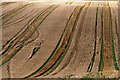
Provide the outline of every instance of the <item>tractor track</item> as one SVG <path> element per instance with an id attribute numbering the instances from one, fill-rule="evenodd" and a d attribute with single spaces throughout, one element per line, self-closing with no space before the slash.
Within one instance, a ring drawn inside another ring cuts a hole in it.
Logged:
<path id="1" fill-rule="evenodd" d="M 97 28 L 98 22 L 97 24 L 98 18 L 98 8 L 97 6 L 96 14 L 96 18 L 95 22 L 96 20 L 95 24 L 95 28 L 94 39 L 95 39 L 94 42 L 94 52 L 92 57 L 91 60 L 90 64 L 89 64 L 87 72 L 91 72 L 92 68 L 93 67 L 96 54 L 96 50 L 97 40 Z"/>
<path id="2" fill-rule="evenodd" d="M 3 24 L 3 26 L 6 26 L 4 28 L 8 27 L 14 24 L 16 24 L 21 22 L 33 15 L 34 13 L 38 11 L 38 10 L 33 9 L 33 11 L 32 9 L 29 13 L 31 14 L 28 14 L 28 13 L 20 17 L 20 18 L 10 22 Z"/>
<path id="3" fill-rule="evenodd" d="M 115 49 L 114 37 L 113 32 L 113 28 L 112 23 L 113 25 L 112 15 L 111 8 L 109 6 L 110 19 L 110 23 L 111 27 L 110 25 L 111 29 L 112 41 L 112 55 L 114 66 L 115 70 L 119 70 L 119 69 L 116 58 Z"/>
<path id="4" fill-rule="evenodd" d="M 24 78 L 33 77 L 37 77 L 43 75 L 45 76 L 49 74 L 57 68 L 58 65 L 59 67 L 59 65 L 63 59 L 71 43 L 72 38 L 71 38 L 73 34 L 76 24 L 78 20 L 77 18 L 79 15 L 81 11 L 80 12 L 81 8 L 82 7 L 76 7 L 70 17 L 66 25 L 65 30 L 64 28 L 65 34 L 63 31 L 64 38 L 62 40 L 64 41 L 61 42 L 61 46 L 57 45 L 59 46 L 56 51 L 53 52 L 55 52 L 51 59 L 49 58 L 47 59 L 50 59 L 47 65 L 46 63 L 45 66 L 43 65 L 45 64 L 41 65 L 45 67 L 42 68 L 41 67 L 38 69 L 33 73 L 26 77 Z"/>
<path id="5" fill-rule="evenodd" d="M 15 2 L 2 2 L 0 6 L 5 7 Z"/>
<path id="6" fill-rule="evenodd" d="M 51 9 L 46 9 L 46 10 L 42 12 L 44 13 L 40 13 L 37 17 L 31 24 L 29 27 L 29 29 L 28 27 L 26 31 L 25 29 L 23 34 L 22 32 L 22 35 L 13 40 L 12 40 L 10 45 L 8 45 L 8 49 L 7 47 L 5 51 L 3 51 L 2 56 L 3 54 L 1 66 L 5 63 L 9 61 L 10 61 L 11 57 L 12 59 L 14 55 L 15 57 L 15 53 L 16 55 L 25 45 L 29 39 L 35 32 L 40 25 L 52 11 L 56 9 L 59 5 L 53 5 L 49 8 Z"/>
<path id="7" fill-rule="evenodd" d="M 3 44 L 3 49 L 9 44 L 7 43 L 12 44 L 13 42 L 14 41 L 19 38 L 19 39 L 23 37 L 25 35 L 23 34 L 27 34 L 25 33 L 29 30 L 31 23 L 32 25 L 39 16 L 40 15 L 44 14 L 48 9 L 49 11 L 49 8 L 53 7 L 51 6 L 41 12 L 39 13 L 28 21 L 28 22 L 20 31 L 9 40 L 7 42 L 4 46 Z M 12 42 L 12 40 L 13 40 L 13 41 Z"/>
<path id="8" fill-rule="evenodd" d="M 112 4 L 111 2 L 107 1 L 99 3 L 100 2 L 93 2 L 91 1 L 87 2 L 83 2 L 79 4 L 73 0 L 71 1 L 58 4 L 54 4 L 54 1 L 49 2 L 53 4 L 49 5 L 47 2 L 47 7 L 42 7 L 45 5 L 40 5 L 38 4 L 34 6 L 28 3 L 18 5 L 11 3 L 11 7 L 9 3 L 5 3 L 3 8 L 5 12 L 0 17 L 3 21 L 2 25 L 5 32 L 2 34 L 5 36 L 2 41 L 3 41 L 2 49 L 0 52 L 0 61 L 3 63 L 0 63 L 0 68 L 3 67 L 3 75 L 10 77 L 8 78 L 15 77 L 22 77 L 23 79 L 30 78 L 48 78 L 46 77 L 54 78 L 58 77 L 62 78 L 78 78 L 85 77 L 98 76 L 102 78 L 111 77 L 116 76 L 119 70 L 119 67 L 117 54 L 119 54 L 119 43 L 120 39 L 119 34 L 119 28 L 118 24 L 116 8 L 115 4 L 117 3 Z M 39 11 L 38 8 L 43 10 Z M 15 27 L 15 29 L 12 33 L 12 31 Z M 60 6 L 59 10 L 57 8 Z M 42 44 L 43 40 L 45 42 Z M 21 56 L 23 58 L 20 60 Z"/>
<path id="9" fill-rule="evenodd" d="M 100 59 L 98 71 L 102 71 L 103 70 L 104 62 L 103 57 L 103 53 L 104 49 L 103 51 L 104 42 L 103 35 L 104 37 L 103 28 L 103 8 L 102 6 L 101 19 L 101 46 L 100 55 Z"/>
<path id="10" fill-rule="evenodd" d="M 112 28 L 111 12 L 109 5 L 110 4 L 106 2 L 105 4 L 104 2 L 103 10 L 104 8 L 103 13 L 104 13 L 103 17 L 104 15 L 103 22 L 103 28 L 104 40 L 104 44 L 102 41 L 102 45 L 104 45 L 101 51 L 103 55 L 103 59 L 101 64 L 101 68 L 99 68 L 99 71 L 102 71 L 102 75 L 104 76 L 108 75 L 112 72 L 114 71 L 114 67 L 116 69 L 118 69 L 116 61 L 115 53 L 114 46 L 114 42 Z M 104 59 L 104 63 L 103 61 Z"/>
<path id="11" fill-rule="evenodd" d="M 24 10 L 26 9 L 24 8 L 28 8 L 26 7 L 31 6 L 31 4 L 28 4 L 24 5 L 15 9 L 16 10 L 13 10 L 9 13 L 2 17 L 2 23 L 3 25 L 8 22 L 11 18 L 17 14 L 18 14 Z M 3 28 L 4 28 L 4 27 L 3 26 Z"/>
<path id="12" fill-rule="evenodd" d="M 77 36 L 76 34 L 75 44 L 73 49 L 69 55 L 69 57 L 63 62 L 65 62 L 61 68 L 56 72 L 51 75 L 54 75 L 60 72 L 68 66 L 72 58 L 73 57 L 78 46 L 78 42 L 80 38 L 83 25 L 83 22 L 81 22 L 79 26 L 80 26 L 78 29 Z M 85 17 L 88 7 L 89 6 L 90 6 L 90 2 L 89 5 L 87 7 L 84 5 L 83 9 L 84 8 L 86 8 L 84 14 L 84 15 L 80 17 L 82 17 L 81 20 L 82 18 L 84 22 Z"/>

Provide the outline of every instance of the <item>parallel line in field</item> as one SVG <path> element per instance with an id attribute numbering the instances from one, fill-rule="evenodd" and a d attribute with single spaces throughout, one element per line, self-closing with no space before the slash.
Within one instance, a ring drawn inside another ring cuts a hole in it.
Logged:
<path id="1" fill-rule="evenodd" d="M 0 17 L 4 18 L 5 17 L 12 14 L 14 12 L 20 9 L 24 6 L 26 5 L 24 5 L 20 6 L 22 5 L 18 6 L 18 7 L 6 12 L 7 13 L 2 14 Z M 27 5 L 29 4 L 25 4 Z"/>
<path id="2" fill-rule="evenodd" d="M 91 61 L 88 67 L 87 72 L 91 72 L 92 68 L 93 67 L 96 54 L 96 49 L 97 41 L 96 43 L 97 39 L 97 31 L 98 19 L 98 8 L 97 6 L 96 12 L 96 16 L 95 25 L 94 38 L 94 50 L 93 55 L 91 59 Z"/>
<path id="3" fill-rule="evenodd" d="M 1 2 L 0 6 L 5 7 L 15 2 Z"/>
<path id="4" fill-rule="evenodd" d="M 104 47 L 103 49 L 104 45 L 104 41 L 103 36 L 104 36 L 103 29 L 104 28 L 103 21 L 103 7 L 102 7 L 101 20 L 101 46 L 100 55 L 100 59 L 98 71 L 102 71 L 104 66 L 104 61 L 103 57 Z"/>
<path id="5" fill-rule="evenodd" d="M 38 17 L 39 19 L 39 16 L 41 16 L 50 9 L 53 8 L 51 7 L 55 5 L 53 5 L 51 6 L 39 13 L 30 20 L 29 21 L 20 31 L 9 40 L 7 42 L 3 47 L 3 50 L 5 47 L 5 49 L 1 55 L 0 56 L 6 53 L 6 51 L 7 51 L 14 47 L 20 40 L 18 39 L 20 39 L 25 36 L 25 35 L 29 30 L 32 24 L 34 24 L 34 22 L 35 22 Z M 14 40 L 15 41 L 17 42 L 15 44 Z M 19 41 L 16 41 L 17 40 Z M 14 45 L 13 43 L 14 42 Z M 8 46 L 7 47 L 7 45 L 8 45 Z"/>
<path id="6" fill-rule="evenodd" d="M 116 58 L 115 50 L 114 41 L 113 29 L 112 24 L 112 20 L 113 22 L 112 17 L 111 8 L 109 6 L 110 19 L 110 25 L 111 29 L 112 41 L 112 54 L 114 66 L 115 70 L 119 70 L 118 64 Z"/>
<path id="7" fill-rule="evenodd" d="M 104 26 L 104 45 L 103 49 L 104 47 L 104 52 L 103 56 L 104 60 L 104 66 L 102 70 L 103 76 L 110 74 L 111 71 L 114 71 L 112 60 L 113 55 L 112 57 L 113 53 L 113 43 L 112 45 L 113 41 L 112 38 L 112 34 L 111 25 L 112 27 L 111 22 L 110 14 L 109 3 L 108 2 L 104 3 L 104 7 L 103 5 L 104 9 L 104 20 L 103 18 L 104 22 L 103 24 Z"/>
<path id="8" fill-rule="evenodd" d="M 83 16 L 81 16 L 82 18 L 81 17 L 82 20 L 79 26 L 80 26 L 78 29 L 78 31 L 75 42 L 75 46 L 69 55 L 68 59 L 67 59 L 61 68 L 56 72 L 51 75 L 54 75 L 58 73 L 64 69 L 68 66 L 71 60 L 74 55 L 76 48 L 77 50 L 78 42 L 79 40 L 81 35 L 83 24 L 84 18 L 85 20 L 86 13 L 88 9 L 88 6 L 87 6 L 84 13 L 83 12 Z M 84 7 L 86 6 L 85 4 Z M 90 5 L 89 4 L 89 6 L 90 6 Z"/>
<path id="9" fill-rule="evenodd" d="M 23 34 L 21 33 L 25 28 L 26 30 L 29 26 L 30 24 L 29 23 L 34 21 L 35 17 L 40 13 L 37 14 L 26 23 L 28 24 L 25 24 L 25 26 L 19 30 L 16 34 L 5 43 L 6 44 L 2 46 L 2 49 L 4 49 L 8 44 L 9 43 L 15 38 L 15 40 Z M 20 34 L 20 35 L 19 36 L 19 34 Z M 12 44 L 12 43 L 11 42 L 11 44 Z M 27 28 L 26 28 L 26 27 L 27 27 Z"/>
<path id="10" fill-rule="evenodd" d="M 31 19 L 21 30 L 10 39 L 4 44 L 6 45 L 3 45 L 3 49 L 6 49 L 4 50 L 3 51 L 1 55 L 0 53 L 0 57 L 1 56 L 6 53 L 6 52 L 11 50 L 19 41 L 19 40 L 18 39 L 22 38 L 27 32 L 28 31 L 30 30 L 28 29 L 30 25 L 28 24 L 31 22 L 33 22 L 35 17 L 36 17 L 35 15 L 34 18 Z M 15 44 L 12 43 L 16 40 L 18 40 Z M 38 15 L 39 14 L 38 12 L 37 16 Z M 33 23 L 31 23 L 31 24 L 32 24 Z M 24 29 L 25 29 L 25 30 L 24 31 Z M 22 31 L 23 31 L 23 32 L 22 33 Z"/>
<path id="11" fill-rule="evenodd" d="M 35 11 L 35 9 L 32 10 L 26 14 L 22 16 L 18 19 L 16 19 L 13 21 L 9 22 L 5 24 L 2 25 L 6 27 L 3 28 L 5 28 L 14 24 L 20 23 L 21 22 L 33 15 L 34 13 L 38 11 L 39 10 Z"/>
<path id="12" fill-rule="evenodd" d="M 9 11 L 8 11 L 0 16 L 0 18 L 5 18 L 10 15 L 12 15 L 12 13 L 16 13 L 15 12 L 20 10 L 18 9 L 22 9 L 22 7 L 26 6 L 24 5 L 20 6 L 22 5 L 18 6 L 19 7 L 13 9 Z M 27 4 L 25 5 L 29 5 L 31 4 Z"/>
<path id="13" fill-rule="evenodd" d="M 42 13 L 39 15 L 38 16 L 35 20 L 36 21 L 32 21 L 34 22 L 30 25 L 29 29 L 30 27 L 29 31 L 26 31 L 28 32 L 24 35 L 22 36 L 24 37 L 20 37 L 14 41 L 12 42 L 14 43 L 11 49 L 10 48 L 8 52 L 7 50 L 5 55 L 3 55 L 2 60 L 2 62 L 0 66 L 1 66 L 12 59 L 25 45 L 26 43 L 29 39 L 35 32 L 41 24 L 47 17 L 50 13 L 56 9 L 59 5 L 53 5 L 52 8 L 48 9 L 46 12 L 42 11 L 45 13 Z"/>
<path id="14" fill-rule="evenodd" d="M 77 6 L 78 10 L 76 10 L 80 12 L 75 12 L 74 10 L 75 14 L 77 14 L 74 21 L 72 21 L 70 22 L 74 22 L 73 28 L 71 33 L 70 34 L 70 35 L 67 41 L 68 42 L 65 47 L 63 51 L 62 52 L 62 53 L 56 61 L 51 67 L 51 69 L 50 67 L 48 72 L 48 69 L 44 75 L 45 75 L 45 76 L 49 74 L 55 70 L 60 64 L 64 58 L 71 44 L 72 40 L 76 27 L 79 17 L 84 6 L 83 7 L 79 6 L 78 7 Z M 69 24 L 69 26 L 73 25 L 71 24 Z M 73 18 L 74 18 L 74 17 L 73 16 Z M 72 18 L 71 17 L 71 19 L 72 19 Z M 71 28 L 72 27 L 70 27 L 70 28 Z M 67 34 L 66 33 L 66 35 L 67 35 Z M 61 47 L 60 46 L 60 48 L 61 48 Z"/>
<path id="15" fill-rule="evenodd" d="M 25 5 L 24 5 L 20 7 L 17 8 L 10 13 L 9 13 L 2 17 L 2 23 L 3 25 L 8 22 L 11 18 L 18 14 L 24 10 L 26 9 L 24 8 L 28 8 L 26 7 L 31 6 L 31 4 L 27 4 Z M 4 26 L 3 27 L 4 29 Z"/>
<path id="16" fill-rule="evenodd" d="M 76 24 L 74 23 L 77 23 L 76 19 L 77 15 L 78 17 L 79 7 L 76 7 L 73 12 L 71 16 L 70 17 L 69 22 L 68 20 L 67 24 L 65 28 L 66 28 L 65 32 L 67 32 L 63 34 L 65 35 L 61 44 L 61 46 L 59 46 L 59 48 L 55 51 L 57 52 L 53 55 L 52 59 L 48 62 L 49 63 L 45 65 L 47 66 L 42 67 L 44 68 L 40 70 L 33 74 L 33 75 L 27 77 L 36 77 L 40 76 L 44 74 L 47 75 L 53 71 L 53 70 L 57 68 L 57 67 L 61 62 L 65 55 L 70 45 L 72 38 L 69 37 L 72 37 L 73 33 L 72 31 L 74 31 Z M 73 22 L 73 23 L 70 22 L 74 21 Z M 44 73 L 48 72 L 47 73 L 47 74 Z M 47 71 L 50 70 L 49 72 Z M 74 28 L 71 28 L 72 27 Z"/>
<path id="17" fill-rule="evenodd" d="M 49 57 L 40 68 L 36 70 L 36 71 L 25 77 L 26 78 L 30 77 L 35 74 L 43 68 L 45 68 L 43 67 L 47 65 L 47 64 L 51 59 L 52 58 L 59 47 L 60 43 L 62 42 L 62 38 L 63 38 L 67 28 L 67 26 L 65 26 L 65 27 L 62 33 L 58 42 L 56 46 Z M 72 11 L 72 14 L 70 16 L 66 25 L 69 25 L 68 24 L 68 23 L 73 13 Z"/>

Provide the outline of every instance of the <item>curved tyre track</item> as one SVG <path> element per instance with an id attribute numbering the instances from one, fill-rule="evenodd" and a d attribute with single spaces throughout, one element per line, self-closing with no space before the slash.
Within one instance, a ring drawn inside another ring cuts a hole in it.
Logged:
<path id="1" fill-rule="evenodd" d="M 15 74 L 14 77 L 17 76 L 17 77 L 19 76 L 23 76 L 28 74 L 32 71 L 36 71 L 34 70 L 39 66 L 37 65 L 41 65 L 43 61 L 47 59 L 47 55 L 48 56 L 52 49 L 54 49 L 54 45 L 56 44 L 58 39 L 59 39 L 59 35 L 60 36 L 64 26 L 65 26 L 65 24 L 67 21 L 68 16 L 69 16 L 72 11 L 74 7 L 71 7 L 66 5 L 64 6 L 63 4 L 61 8 L 61 6 L 53 11 L 41 25 L 38 29 L 40 35 L 39 36 L 37 39 L 38 40 L 36 40 L 27 46 L 26 46 L 11 60 L 12 62 L 10 63 L 12 63 L 11 67 L 13 67 L 12 72 L 12 74 Z M 27 61 L 30 56 L 32 52 L 32 49 L 35 48 L 33 47 L 37 45 L 37 43 L 40 43 L 38 42 L 42 40 L 44 40 L 44 44 L 43 42 L 41 49 L 37 52 L 39 53 L 35 54 L 31 60 Z M 20 62 L 19 59 L 20 57 L 24 57 L 23 58 Z M 56 13 L 60 14 L 61 13 L 61 14 L 62 15 L 57 15 Z M 40 58 L 35 58 L 39 56 L 41 57 Z M 64 16 L 62 13 L 66 13 Z M 19 73 L 16 73 L 16 71 L 19 71 Z M 56 23 L 57 25 L 58 28 L 56 28 Z M 46 57 L 42 57 L 40 56 L 46 56 Z M 19 66 L 18 68 L 16 65 L 19 65 Z M 30 70 L 28 67 L 28 66 L 31 68 Z M 25 71 L 27 70 L 28 72 Z M 54 42 L 53 40 L 54 38 Z M 20 65 L 18 64 L 22 64 Z M 53 16 L 55 17 L 52 17 Z M 49 36 L 50 35 L 52 36 Z"/>
<path id="2" fill-rule="evenodd" d="M 54 5 L 52 6 L 51 7 L 51 8 L 47 10 L 46 10 L 42 13 L 38 15 L 36 19 L 35 20 L 37 21 L 33 21 L 33 23 L 25 30 L 24 31 L 21 35 L 10 42 L 8 46 L 5 50 L 5 51 L 2 52 L 3 57 L 2 58 L 2 62 L 0 66 L 4 64 L 10 60 L 12 57 L 13 59 L 13 56 L 19 52 L 25 45 L 26 43 L 29 39 L 29 37 L 31 37 L 35 32 L 40 25 L 44 20 L 52 11 L 58 7 L 58 5 Z"/>
<path id="3" fill-rule="evenodd" d="M 82 77 L 82 72 L 83 69 L 80 69 L 83 67 L 79 64 L 83 63 L 85 65 L 83 62 L 80 61 L 84 58 L 81 59 L 82 56 L 79 55 L 84 55 L 84 53 L 78 52 L 80 53 L 75 53 L 75 54 L 70 62 L 70 64 L 62 71 L 55 75 L 56 78 L 58 75 L 62 77 L 69 76 L 69 75 L 73 75 L 75 77 L 74 75 L 77 75 L 75 76 L 79 75 L 80 78 L 80 75 L 78 74 L 81 74 Z M 89 28 L 94 27 L 92 23 L 95 21 L 93 20 L 94 21 L 90 20 L 92 21 L 88 23 L 90 23 L 92 24 L 88 24 L 86 25 L 87 22 L 85 23 L 84 21 L 83 26 L 88 26 L 88 25 L 92 27 L 87 28 L 89 27 L 84 28 L 86 27 L 83 27 L 81 34 L 82 34 L 79 41 L 79 49 L 77 50 L 81 51 L 80 44 L 84 42 L 84 40 L 82 40 L 83 36 L 83 34 L 87 34 L 85 33 L 87 29 L 89 32 L 89 30 L 92 31 L 91 35 L 92 33 L 93 35 L 93 31 Z M 93 8 L 95 9 L 92 9 L 93 2 L 88 9 L 86 13 L 87 13 L 85 19 L 87 21 L 87 19 L 90 19 L 88 18 L 92 19 L 91 18 L 94 19 L 95 19 L 95 17 L 93 14 L 92 18 L 90 15 L 89 18 L 88 17 L 88 12 L 94 14 L 95 14 L 92 10 L 96 10 L 96 7 Z M 84 71 L 85 73 L 83 73 L 84 75 L 86 73 L 87 70 L 87 68 L 85 69 L 86 71 Z M 89 7 L 89 3 L 86 4 L 87 5 L 88 4 Z M 81 20 L 83 20 L 82 17 Z M 80 73 L 77 72 L 79 71 Z M 81 62 L 78 62 L 79 61 Z"/>
<path id="4" fill-rule="evenodd" d="M 2 18 L 2 24 L 5 24 L 7 22 L 13 17 L 17 14 L 18 14 L 22 11 L 25 10 L 26 7 L 31 6 L 31 4 L 25 4 L 27 5 L 23 5 L 19 7 L 14 9 L 15 10 L 12 10 L 4 16 Z M 3 26 L 3 28 L 4 28 L 4 27 Z"/>
<path id="5" fill-rule="evenodd" d="M 61 56 L 62 60 L 61 58 L 62 61 L 63 57 L 66 53 L 64 53 L 64 49 L 67 49 L 67 45 L 69 48 L 68 43 L 69 43 L 70 45 L 69 40 L 70 35 L 73 35 L 69 33 L 73 33 L 70 31 L 72 31 L 76 28 L 74 28 L 76 26 L 74 26 L 77 21 L 76 22 L 76 17 L 79 15 L 74 13 L 74 12 L 79 13 L 79 8 L 80 7 L 76 8 L 72 14 L 74 14 L 70 16 L 69 21 L 71 22 L 67 22 L 67 24 L 65 28 L 63 33 L 62 34 L 57 46 L 56 47 L 48 59 L 40 68 L 30 75 L 24 78 L 31 77 L 35 77 L 43 75 L 45 72 L 52 68 L 53 68 L 53 70 L 49 70 L 51 71 L 46 74 L 52 73 L 50 72 L 54 70 L 53 65 L 58 62 L 58 65 L 55 66 L 58 66 L 59 65 L 61 61 L 59 63 L 59 59 L 61 55 L 62 57 Z M 73 21 L 74 21 L 74 23 L 70 23 Z M 62 39 L 63 35 L 65 37 Z M 61 40 L 64 40 L 62 42 L 61 44 Z M 61 45 L 61 46 L 58 45 L 62 44 Z M 71 28 L 72 26 L 73 28 Z"/>
<path id="6" fill-rule="evenodd" d="M 76 78 L 96 76 L 103 77 L 116 77 L 119 69 L 117 56 L 119 48 L 117 49 L 119 42 L 119 37 L 117 16 L 117 7 L 115 2 L 88 2 L 83 2 L 79 4 L 73 1 L 65 3 L 61 3 L 60 6 L 53 3 L 56 1 L 53 1 L 52 4 L 47 4 L 44 8 L 41 4 L 45 5 L 42 3 L 34 3 L 29 7 L 24 8 L 19 8 L 26 5 L 26 4 L 15 5 L 16 3 L 9 5 L 3 8 L 6 13 L 0 17 L 4 17 L 3 39 L 2 41 L 4 45 L 2 50 L 0 54 L 0 61 L 2 61 L 1 65 L 3 72 L 3 77 L 7 77 L 34 78 L 72 78 L 70 77 Z M 9 6 L 12 8 L 6 11 L 7 7 Z M 13 12 L 16 11 L 16 13 Z"/>
<path id="7" fill-rule="evenodd" d="M 10 20 L 8 20 L 10 21 L 2 25 L 5 26 L 4 28 L 8 27 L 15 24 L 19 23 L 30 17 L 36 12 L 39 11 L 34 9 L 32 10 L 26 14 L 20 17 L 20 19 L 18 16 L 18 19 L 14 19 L 13 17 L 14 21 Z"/>
<path id="8" fill-rule="evenodd" d="M 75 39 L 76 37 L 75 42 L 73 46 L 71 44 L 70 48 L 71 46 L 71 51 L 66 51 L 68 52 L 66 53 L 70 55 L 66 55 L 67 56 L 67 60 L 65 56 L 65 61 L 64 59 L 63 61 L 63 64 L 61 63 L 62 64 L 59 68 L 58 66 L 59 69 L 52 74 L 54 75 L 58 73 L 68 66 L 71 60 L 75 53 L 75 50 L 78 48 L 76 48 L 78 43 L 77 43 L 80 37 L 83 25 L 82 21 L 80 24 L 79 22 L 80 25 L 79 26 L 81 27 L 75 28 L 79 30 L 77 32 L 75 36 L 75 32 L 74 34 L 75 38 L 74 36 Z M 83 12 L 83 16 L 82 14 L 82 12 L 80 16 L 82 17 L 79 18 L 83 19 L 84 22 L 84 18 L 86 14 L 87 8 L 84 13 Z M 82 4 L 84 5 L 83 10 L 85 6 L 85 4 Z M 81 6 L 80 4 L 79 6 Z M 77 26 L 78 26 L 78 25 L 77 24 Z M 79 36 L 79 37 L 78 38 L 78 36 Z M 69 54 L 69 53 L 70 53 L 71 54 Z"/>
<path id="9" fill-rule="evenodd" d="M 29 26 L 34 20 L 38 15 L 39 14 L 41 13 L 51 5 L 48 5 L 44 4 L 47 6 L 43 6 L 41 5 L 40 9 L 38 5 L 37 4 L 35 8 L 34 5 L 32 9 L 36 9 L 38 7 L 37 11 L 39 8 L 39 11 L 35 13 L 34 11 L 34 14 L 30 17 L 29 17 L 22 22 L 19 22 L 10 26 L 9 24 L 9 27 L 7 27 L 1 30 L 3 30 L 3 36 L 5 36 L 1 39 L 3 39 L 3 50 L 4 48 L 12 39 L 16 37 L 16 38 L 20 36 L 20 33 L 21 35 L 23 31 L 24 33 L 25 28 L 26 30 L 28 26 L 29 28 Z M 19 17 L 23 14 L 18 14 L 20 15 L 16 16 L 17 19 Z M 24 11 L 30 10 L 32 10 L 28 8 L 27 10 Z M 21 12 L 24 14 L 23 12 L 25 11 Z M 14 28 L 14 32 L 13 30 Z M 30 6 L 30 8 L 31 8 L 31 7 Z"/>

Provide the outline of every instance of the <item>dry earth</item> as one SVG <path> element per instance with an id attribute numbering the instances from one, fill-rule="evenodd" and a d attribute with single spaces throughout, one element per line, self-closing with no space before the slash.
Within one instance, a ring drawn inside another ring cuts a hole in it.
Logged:
<path id="1" fill-rule="evenodd" d="M 119 41 L 118 20 L 118 2 L 92 2 L 94 1 L 88 2 L 83 2 L 85 1 L 77 2 L 73 1 L 69 2 L 58 3 L 51 0 L 49 3 L 36 2 L 38 3 L 32 2 L 31 3 L 25 2 L 2 3 L 2 13 L 0 17 L 2 20 L 2 49 L 0 52 L 0 61 L 2 61 L 0 65 L 0 69 L 2 69 L 2 77 L 5 78 L 71 78 L 94 77 L 108 77 L 113 78 L 118 77 L 118 72 L 119 68 L 118 61 L 118 47 Z"/>

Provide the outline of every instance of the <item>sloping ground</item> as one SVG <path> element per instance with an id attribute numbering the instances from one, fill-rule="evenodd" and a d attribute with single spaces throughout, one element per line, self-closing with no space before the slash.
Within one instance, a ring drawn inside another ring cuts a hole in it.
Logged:
<path id="1" fill-rule="evenodd" d="M 35 78 L 33 77 L 40 78 L 50 77 L 59 78 L 67 78 L 71 77 L 75 78 L 88 77 L 118 77 L 118 72 L 119 68 L 118 63 L 118 37 L 119 32 L 117 31 L 118 25 L 118 21 L 117 16 L 118 18 L 117 9 L 118 7 L 117 2 L 78 2 L 80 3 L 72 2 L 66 2 L 62 4 L 46 3 L 4 3 L 2 8 L 4 13 L 1 15 L 2 21 L 3 19 L 2 25 L 2 50 L 0 56 L 0 61 L 2 61 L 0 68 L 3 70 L 2 75 L 5 79 L 7 77 L 14 78 Z"/>

